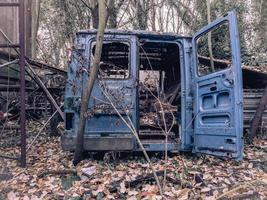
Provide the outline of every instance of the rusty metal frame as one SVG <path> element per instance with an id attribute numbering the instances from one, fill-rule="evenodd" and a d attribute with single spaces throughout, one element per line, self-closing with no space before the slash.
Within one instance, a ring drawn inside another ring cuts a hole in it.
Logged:
<path id="1" fill-rule="evenodd" d="M 0 48 L 20 48 L 20 45 L 16 44 L 0 44 Z"/>
<path id="2" fill-rule="evenodd" d="M 0 3 L 0 7 L 19 7 L 20 5 L 21 0 L 20 0 L 20 2 L 17 2 L 17 3 L 16 2 L 13 2 L 14 3 L 10 2 L 10 3 Z M 22 1 L 23 1 L 23 0 Z"/>
<path id="3" fill-rule="evenodd" d="M 20 102 L 20 120 L 21 138 L 21 159 L 20 157 L 21 165 L 22 167 L 26 167 L 26 138 L 25 115 L 26 117 L 25 108 L 25 25 L 24 6 L 24 2 L 25 1 L 21 0 L 19 2 L 19 34 L 20 54 L 20 59 L 19 57 L 20 63 L 19 61 L 20 69 L 20 76 L 21 88 L 20 93 L 21 91 Z"/>
<path id="4" fill-rule="evenodd" d="M 0 44 L 1 49 L 2 48 L 19 48 L 20 52 L 19 57 L 20 79 L 20 120 L 21 142 L 21 153 L 20 158 L 16 158 L 7 156 L 0 156 L 7 159 L 18 159 L 21 163 L 21 167 L 26 167 L 26 128 L 25 124 L 26 120 L 25 103 L 25 64 L 26 66 L 25 57 L 25 25 L 24 0 L 20 0 L 16 3 L 0 3 L 0 7 L 16 7 L 18 8 L 19 16 L 19 44 Z"/>

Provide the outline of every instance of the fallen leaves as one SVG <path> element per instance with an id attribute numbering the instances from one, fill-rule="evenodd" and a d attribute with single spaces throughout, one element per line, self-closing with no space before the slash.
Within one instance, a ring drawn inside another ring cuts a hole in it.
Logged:
<path id="1" fill-rule="evenodd" d="M 32 200 L 43 199 L 74 199 L 78 198 L 93 199 L 127 199 L 131 200 L 140 199 L 164 199 L 158 195 L 158 191 L 153 178 L 148 181 L 141 182 L 133 187 L 128 187 L 126 183 L 131 182 L 141 176 L 145 176 L 151 173 L 147 165 L 142 156 L 135 156 L 131 154 L 116 160 L 103 161 L 102 159 L 88 159 L 84 160 L 75 167 L 72 163 L 72 154 L 61 150 L 59 138 L 48 138 L 45 136 L 32 147 L 32 151 L 28 155 L 28 164 L 26 169 L 20 168 L 18 162 L 9 160 L 0 159 L 1 165 L 0 171 L 1 175 L 11 177 L 0 179 L 0 199 L 28 199 Z M 239 198 L 240 195 L 247 196 L 261 198 L 266 197 L 267 177 L 266 165 L 267 149 L 267 141 L 259 140 L 252 146 L 247 147 L 245 151 L 246 155 L 242 162 L 238 162 L 231 160 L 222 160 L 211 156 L 175 155 L 168 158 L 168 178 L 164 193 L 165 199 L 215 199 L 221 196 L 230 198 L 232 197 Z M 152 160 L 156 171 L 161 171 L 164 163 L 160 156 L 154 155 Z M 43 176 L 39 177 L 41 173 L 54 171 L 61 172 L 68 170 L 73 170 L 78 173 L 57 173 L 51 174 L 47 173 Z M 10 147 L 3 150 L 10 152 L 18 151 Z M 116 183 L 111 190 L 112 183 Z"/>
<path id="2" fill-rule="evenodd" d="M 7 194 L 7 199 L 10 200 L 16 200 L 17 199 L 18 200 L 19 199 L 18 194 L 19 193 L 15 192 L 12 191 Z"/>
<path id="3" fill-rule="evenodd" d="M 126 191 L 125 182 L 122 182 L 120 185 L 120 193 L 124 194 Z"/>
<path id="4" fill-rule="evenodd" d="M 210 189 L 212 188 L 206 187 L 205 187 L 201 189 L 201 193 L 206 193 L 212 190 Z"/>

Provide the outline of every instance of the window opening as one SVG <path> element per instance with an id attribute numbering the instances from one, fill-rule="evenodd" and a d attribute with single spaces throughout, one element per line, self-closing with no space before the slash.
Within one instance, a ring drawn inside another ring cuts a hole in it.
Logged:
<path id="1" fill-rule="evenodd" d="M 107 79 L 127 79 L 129 76 L 130 56 L 130 46 L 128 43 L 122 42 L 104 42 L 103 44 L 99 72 L 102 78 Z M 95 43 L 93 43 L 92 52 L 94 56 L 95 50 Z"/>
<path id="2" fill-rule="evenodd" d="M 198 75 L 202 76 L 223 70 L 231 66 L 232 60 L 231 55 L 231 46 L 230 39 L 229 26 L 228 22 L 225 21 L 224 23 L 205 33 L 198 38 L 196 42 L 197 42 L 198 69 Z M 211 49 L 209 49 L 209 37 L 211 37 Z"/>

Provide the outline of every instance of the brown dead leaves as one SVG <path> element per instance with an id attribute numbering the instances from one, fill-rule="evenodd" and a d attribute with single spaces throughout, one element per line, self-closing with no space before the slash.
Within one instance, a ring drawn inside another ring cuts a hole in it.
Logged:
<path id="1" fill-rule="evenodd" d="M 133 181 L 139 176 L 151 173 L 145 161 L 141 156 L 121 158 L 116 161 L 106 161 L 91 159 L 87 159 L 83 161 L 75 168 L 72 164 L 72 155 L 61 150 L 60 143 L 58 138 L 50 139 L 45 138 L 36 144 L 28 155 L 28 164 L 26 169 L 20 168 L 16 161 L 5 160 L 1 159 L 1 174 L 9 174 L 10 179 L 1 179 L 0 190 L 0 199 L 64 199 L 75 199 L 79 198 L 90 199 L 127 199 L 131 200 L 138 199 L 196 199 L 239 198 L 251 198 L 262 199 L 267 196 L 266 188 L 267 186 L 267 141 L 255 141 L 254 146 L 247 146 L 245 152 L 245 159 L 241 162 L 223 160 L 209 156 L 177 155 L 170 157 L 168 161 L 168 176 L 173 180 L 179 181 L 179 185 L 168 181 L 164 193 L 164 198 L 159 195 L 158 190 L 153 180 L 143 182 L 134 187 L 128 187 L 125 182 Z M 40 178 L 38 176 L 39 174 L 50 170 L 58 171 L 63 170 L 76 170 L 78 175 L 70 174 L 47 174 Z M 158 172 L 163 169 L 163 160 L 158 156 L 153 156 L 153 164 Z M 6 151 L 12 151 L 11 148 Z"/>

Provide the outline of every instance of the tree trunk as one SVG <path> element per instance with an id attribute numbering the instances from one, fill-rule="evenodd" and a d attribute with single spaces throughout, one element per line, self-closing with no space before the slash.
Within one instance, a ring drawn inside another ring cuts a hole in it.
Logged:
<path id="1" fill-rule="evenodd" d="M 267 104 L 267 84 L 263 93 L 263 95 L 260 101 L 255 114 L 252 120 L 252 122 L 250 128 L 250 133 L 249 131 L 250 135 L 250 139 L 253 139 L 256 135 L 259 125 L 260 122 L 266 106 Z"/>
<path id="2" fill-rule="evenodd" d="M 93 28 L 97 29 L 99 24 L 99 17 L 100 19 L 98 12 L 99 9 L 97 8 L 100 6 L 97 5 L 91 9 L 92 20 L 92 24 Z"/>
<path id="3" fill-rule="evenodd" d="M 97 0 L 87 0 L 88 3 L 90 8 L 92 21 L 92 25 L 94 29 L 97 29 L 98 28 L 99 20 L 99 12 L 97 11 L 99 11 L 98 7 L 99 9 L 99 4 Z"/>
<path id="4" fill-rule="evenodd" d="M 143 1 L 139 1 L 139 0 L 137 2 L 136 8 L 137 7 L 136 13 L 137 11 L 137 16 L 138 26 L 140 30 L 146 30 L 147 28 L 147 23 L 148 13 L 146 9 L 147 9 L 146 4 L 148 7 L 149 3 L 149 0 L 147 2 Z"/>
<path id="5" fill-rule="evenodd" d="M 32 31 L 31 35 L 32 41 L 31 53 L 31 57 L 35 59 L 36 58 L 37 42 L 37 35 L 39 27 L 39 22 L 40 6 L 40 0 L 34 0 L 36 1 L 32 1 Z"/>
<path id="6" fill-rule="evenodd" d="M 76 146 L 73 163 L 75 165 L 81 161 L 82 157 L 83 150 L 84 136 L 85 125 L 86 119 L 84 115 L 87 111 L 88 107 L 88 104 L 92 90 L 98 71 L 101 57 L 103 41 L 104 32 L 106 25 L 106 14 L 105 1 L 103 0 L 99 0 L 98 3 L 99 11 L 98 9 L 99 17 L 99 21 L 97 34 L 96 41 L 96 46 L 95 53 L 92 65 L 90 67 L 90 76 L 88 81 L 87 86 L 84 90 L 82 96 L 80 115 L 79 124 L 77 133 Z"/>
<path id="7" fill-rule="evenodd" d="M 108 13 L 109 17 L 107 27 L 113 29 L 117 28 L 117 16 L 118 12 L 119 8 L 118 10 L 115 5 L 115 1 L 114 0 L 110 0 L 109 2 Z"/>
<path id="8" fill-rule="evenodd" d="M 213 57 L 212 46 L 211 35 L 211 31 L 209 31 L 208 34 L 208 45 L 209 51 L 210 61 L 211 67 L 211 71 L 214 72 L 214 64 Z M 210 10 L 210 0 L 206 0 L 207 8 L 207 17 L 208 25 L 211 21 Z"/>
<path id="9" fill-rule="evenodd" d="M 152 0 L 151 5 L 152 3 L 151 16 L 151 25 L 152 31 L 156 31 L 156 19 L 155 21 L 156 15 L 156 11 L 155 0 Z"/>
<path id="10" fill-rule="evenodd" d="M 267 1 L 265 0 L 261 0 L 260 10 L 260 14 L 259 31 L 260 37 L 259 37 L 261 41 L 260 44 L 264 47 L 266 47 L 267 45 L 267 39 L 266 35 L 267 31 Z"/>

